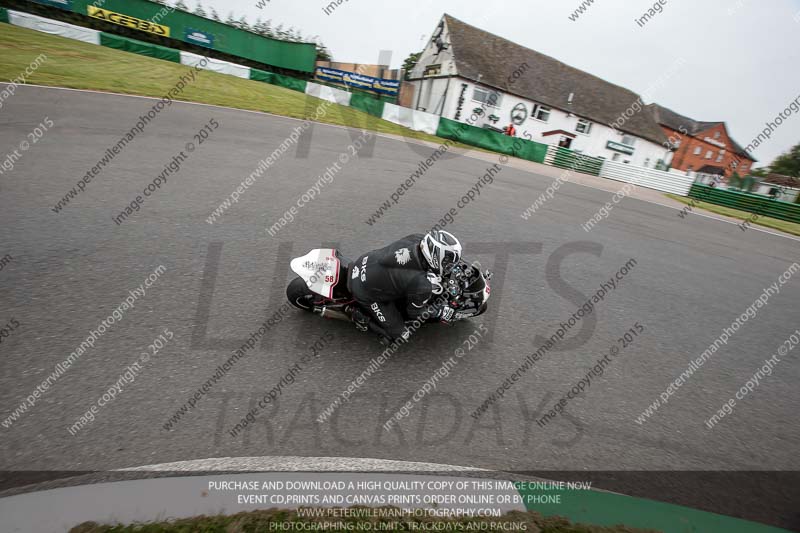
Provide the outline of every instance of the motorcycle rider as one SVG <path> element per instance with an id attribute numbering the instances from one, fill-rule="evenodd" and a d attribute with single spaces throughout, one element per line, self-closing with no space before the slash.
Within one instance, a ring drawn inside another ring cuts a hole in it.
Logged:
<path id="1" fill-rule="evenodd" d="M 413 321 L 427 312 L 428 316 L 439 318 L 446 322 L 452 318 L 454 310 L 445 304 L 437 304 L 431 301 L 433 296 L 443 294 L 442 279 L 461 258 L 462 245 L 449 231 L 433 230 L 426 234 L 411 234 L 385 247 L 363 254 L 349 266 L 348 287 L 358 304 L 353 311 L 353 321 L 359 330 L 376 332 L 387 342 L 406 342 L 412 333 L 406 325 L 404 316 Z"/>

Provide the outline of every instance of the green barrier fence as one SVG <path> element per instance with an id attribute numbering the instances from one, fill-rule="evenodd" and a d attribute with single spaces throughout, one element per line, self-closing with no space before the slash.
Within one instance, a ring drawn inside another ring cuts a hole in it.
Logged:
<path id="1" fill-rule="evenodd" d="M 207 47 L 225 53 L 281 68 L 310 73 L 314 71 L 316 58 L 316 45 L 308 43 L 295 43 L 268 38 L 209 19 L 179 10 L 172 10 L 164 5 L 147 0 L 109 0 L 99 3 L 94 0 L 72 0 L 72 11 L 96 20 L 101 20 L 158 36 Z M 100 4 L 103 9 L 99 10 L 94 4 Z"/>
<path id="2" fill-rule="evenodd" d="M 279 86 L 304 93 L 306 91 L 307 81 L 275 73 L 273 75 L 273 79 L 271 83 Z"/>
<path id="3" fill-rule="evenodd" d="M 9 19 L 7 9 L 0 7 L 0 22 L 8 23 Z"/>
<path id="4" fill-rule="evenodd" d="M 547 164 L 564 169 L 569 169 L 588 174 L 599 176 L 603 161 L 602 159 L 580 154 L 572 150 L 560 147 L 556 147 L 552 160 Z"/>
<path id="5" fill-rule="evenodd" d="M 750 212 L 769 217 L 791 222 L 800 223 L 800 204 L 791 203 L 772 199 L 763 196 L 746 193 L 720 189 L 695 183 L 689 192 L 689 196 L 695 199 L 731 208 Z"/>
<path id="6" fill-rule="evenodd" d="M 385 104 L 385 102 L 363 94 L 353 93 L 351 97 L 350 106 L 357 109 L 378 117 L 382 117 Z"/>
<path id="7" fill-rule="evenodd" d="M 251 80 L 263 82 L 272 84 L 274 81 L 274 73 L 268 72 L 253 68 L 250 68 L 250 78 Z"/>
<path id="8" fill-rule="evenodd" d="M 180 52 L 176 50 L 112 34 L 101 32 L 100 37 L 100 42 L 101 46 L 112 48 L 142 55 L 154 58 L 180 63 Z"/>
<path id="9" fill-rule="evenodd" d="M 514 138 L 489 130 L 454 121 L 441 117 L 436 135 L 470 145 L 536 162 L 543 163 L 547 150 L 547 145 L 538 143 L 524 139 Z"/>

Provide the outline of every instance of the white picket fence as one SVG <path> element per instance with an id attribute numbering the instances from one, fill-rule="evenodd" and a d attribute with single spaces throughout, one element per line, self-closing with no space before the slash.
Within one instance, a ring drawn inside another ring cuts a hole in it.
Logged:
<path id="1" fill-rule="evenodd" d="M 640 186 L 687 197 L 694 181 L 692 177 L 671 172 L 664 171 L 607 160 L 605 160 L 601 168 L 600 177 L 634 184 Z"/>

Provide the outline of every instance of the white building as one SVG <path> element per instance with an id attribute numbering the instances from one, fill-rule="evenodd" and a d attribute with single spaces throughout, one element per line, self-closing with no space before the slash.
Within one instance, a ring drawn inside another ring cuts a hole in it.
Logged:
<path id="1" fill-rule="evenodd" d="M 797 202 L 800 195 L 800 179 L 774 173 L 770 173 L 765 180 L 758 184 L 751 192 L 771 197 L 787 202 Z"/>
<path id="2" fill-rule="evenodd" d="M 464 23 L 445 14 L 409 77 L 415 87 L 413 108 L 454 120 L 500 131 L 513 122 L 519 137 L 545 144 L 558 145 L 592 156 L 630 163 L 634 165 L 653 167 L 660 161 L 669 161 L 669 140 L 650 113 L 646 111 L 640 97 L 631 91 L 569 66 L 550 57 Z M 488 103 L 485 112 L 472 123 L 473 111 Z M 618 129 L 611 128 L 610 124 L 618 124 Z"/>

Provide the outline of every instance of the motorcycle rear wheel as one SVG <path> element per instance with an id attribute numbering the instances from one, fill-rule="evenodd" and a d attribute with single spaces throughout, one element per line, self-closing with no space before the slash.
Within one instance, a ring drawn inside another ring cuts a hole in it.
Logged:
<path id="1" fill-rule="evenodd" d="M 313 303 L 317 296 L 309 290 L 305 282 L 301 277 L 297 277 L 288 285 L 286 290 L 287 298 L 290 304 L 298 309 L 310 312 L 313 312 L 314 308 Z"/>

